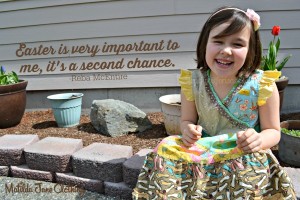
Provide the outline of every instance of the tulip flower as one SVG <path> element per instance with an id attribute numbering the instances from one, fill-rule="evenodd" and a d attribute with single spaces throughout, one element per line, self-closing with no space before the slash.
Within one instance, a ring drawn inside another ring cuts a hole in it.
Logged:
<path id="1" fill-rule="evenodd" d="M 280 26 L 273 26 L 271 33 L 274 36 L 273 41 L 270 42 L 267 54 L 266 55 L 262 57 L 262 68 L 264 71 L 269 70 L 276 70 L 281 71 L 284 66 L 291 56 L 291 55 L 286 56 L 279 64 L 277 58 L 279 50 L 280 44 L 280 40 L 279 35 L 281 28 L 280 30 Z M 276 42 L 276 37 L 278 37 L 277 41 Z"/>

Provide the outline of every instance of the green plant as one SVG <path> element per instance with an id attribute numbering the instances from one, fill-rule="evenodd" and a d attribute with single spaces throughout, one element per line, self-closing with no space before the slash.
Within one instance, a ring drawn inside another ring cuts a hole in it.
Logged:
<path id="1" fill-rule="evenodd" d="M 300 130 L 295 130 L 291 129 L 291 130 L 284 128 L 282 128 L 281 131 L 286 134 L 293 136 L 300 137 Z"/>
<path id="2" fill-rule="evenodd" d="M 19 81 L 18 75 L 13 71 L 8 73 L 7 74 L 4 66 L 1 66 L 0 71 L 0 85 L 6 85 L 18 83 Z"/>
<path id="3" fill-rule="evenodd" d="M 271 32 L 274 37 L 272 41 L 271 41 L 269 45 L 267 54 L 264 56 L 262 56 L 262 62 L 261 66 L 262 70 L 266 71 L 267 70 L 276 70 L 281 71 L 282 69 L 290 58 L 292 56 L 290 55 L 286 56 L 279 64 L 277 58 L 280 46 L 280 38 L 278 37 L 276 42 L 276 36 L 278 36 L 280 32 L 280 26 L 273 26 L 272 30 Z"/>

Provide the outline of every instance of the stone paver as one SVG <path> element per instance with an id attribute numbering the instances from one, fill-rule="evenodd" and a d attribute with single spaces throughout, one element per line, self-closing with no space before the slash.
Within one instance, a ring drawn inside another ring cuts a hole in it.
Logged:
<path id="1" fill-rule="evenodd" d="M 0 166 L 0 176 L 8 176 L 9 172 L 9 167 L 7 166 Z"/>
<path id="2" fill-rule="evenodd" d="M 284 167 L 284 168 L 288 174 L 291 179 L 294 186 L 297 198 L 300 199 L 300 168 L 294 168 L 288 167 Z"/>
<path id="3" fill-rule="evenodd" d="M 79 150 L 84 146 L 81 139 L 62 138 L 56 137 L 47 137 L 32 145 L 28 146 L 24 148 L 25 154 L 26 162 L 29 168 L 33 169 L 40 170 L 55 172 L 69 172 L 72 170 L 71 161 L 71 155 L 75 152 Z"/>
<path id="4" fill-rule="evenodd" d="M 5 166 L 14 165 L 21 165 L 25 163 L 25 158 L 23 153 L 23 149 L 27 146 L 36 142 L 39 141 L 38 135 L 27 134 L 23 135 L 18 135 L 13 134 L 9 135 L 5 135 L 1 137 L 0 138 L 0 166 L 7 165 Z"/>
<path id="5" fill-rule="evenodd" d="M 29 169 L 27 165 L 22 165 L 20 166 L 11 166 L 11 173 L 13 177 L 20 178 L 32 179 L 35 180 L 52 182 L 54 177 L 52 172 L 44 171 Z"/>
<path id="6" fill-rule="evenodd" d="M 133 189 L 132 189 L 129 187 L 123 182 L 116 183 L 110 182 L 104 182 L 105 191 L 105 195 L 111 196 L 113 197 L 117 197 L 121 198 L 125 200 L 130 200 L 132 199 L 132 195 Z"/>
<path id="7" fill-rule="evenodd" d="M 151 149 L 142 149 L 133 156 L 124 162 L 123 167 L 123 177 L 124 181 L 129 187 L 134 188 L 137 182 L 140 171 L 144 163 L 145 158 L 148 153 L 154 151 Z"/>
<path id="8" fill-rule="evenodd" d="M 121 182 L 123 179 L 123 172 L 122 168 L 125 161 L 133 155 L 133 151 L 131 146 L 117 145 L 108 144 L 104 143 L 94 143 L 80 150 L 73 154 L 72 158 L 73 172 L 76 176 L 93 179 L 98 179 L 103 181 L 116 182 Z"/>
<path id="9" fill-rule="evenodd" d="M 104 182 L 100 180 L 91 179 L 78 177 L 76 176 L 72 173 L 55 173 L 56 181 L 58 183 L 64 184 L 67 185 L 76 185 L 76 186 L 84 189 L 87 190 L 100 193 L 103 194 L 104 192 Z"/>

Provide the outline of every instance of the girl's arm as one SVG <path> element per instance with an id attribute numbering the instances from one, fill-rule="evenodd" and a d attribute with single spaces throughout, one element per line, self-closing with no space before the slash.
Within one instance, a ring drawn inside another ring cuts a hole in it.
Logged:
<path id="1" fill-rule="evenodd" d="M 262 106 L 259 107 L 259 113 L 261 129 L 262 139 L 262 149 L 267 149 L 272 147 L 279 143 L 280 139 L 280 121 L 279 100 L 279 95 L 277 87 L 275 83 L 273 83 L 274 90 L 272 96 L 268 99 L 266 104 Z"/>
<path id="2" fill-rule="evenodd" d="M 185 96 L 183 92 L 181 92 L 181 126 L 180 124 L 182 135 L 182 139 L 184 143 L 186 146 L 190 146 L 198 140 L 201 136 L 202 128 L 200 125 L 196 125 L 197 123 L 198 115 L 196 109 L 195 102 L 193 101 L 188 101 Z"/>
<path id="3" fill-rule="evenodd" d="M 257 133 L 254 129 L 248 129 L 244 132 L 238 132 L 238 146 L 246 152 L 254 152 L 258 151 L 262 149 L 268 149 L 274 146 L 279 143 L 280 139 L 280 122 L 279 99 L 279 95 L 278 90 L 275 83 L 273 83 L 273 88 L 274 86 L 273 92 L 271 97 L 269 97 L 265 105 L 259 107 L 259 116 L 261 129 L 261 133 Z"/>

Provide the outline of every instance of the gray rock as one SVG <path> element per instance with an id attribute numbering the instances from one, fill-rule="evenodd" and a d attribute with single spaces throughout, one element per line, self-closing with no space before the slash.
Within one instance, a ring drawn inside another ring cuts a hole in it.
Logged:
<path id="1" fill-rule="evenodd" d="M 128 134 L 130 132 L 142 132 L 152 127 L 152 123 L 150 121 L 147 117 L 145 113 L 133 105 L 122 101 L 111 99 L 104 100 L 94 100 L 92 104 L 90 116 L 91 122 L 95 129 L 101 133 L 108 136 L 115 137 Z"/>

